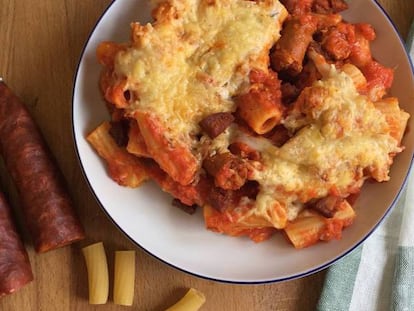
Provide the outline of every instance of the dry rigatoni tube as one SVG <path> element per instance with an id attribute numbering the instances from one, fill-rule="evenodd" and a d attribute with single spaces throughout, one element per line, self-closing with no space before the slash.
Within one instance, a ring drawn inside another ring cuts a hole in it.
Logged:
<path id="1" fill-rule="evenodd" d="M 107 260 L 105 250 L 102 241 L 83 248 L 82 251 L 85 259 L 88 275 L 89 301 L 90 304 L 104 304 L 107 302 L 109 290 L 109 280 Z"/>
<path id="2" fill-rule="evenodd" d="M 115 254 L 114 277 L 114 284 L 113 295 L 114 303 L 118 305 L 131 306 L 133 303 L 134 296 L 135 274 L 135 251 L 130 250 L 128 251 L 116 251 Z"/>
<path id="3" fill-rule="evenodd" d="M 190 288 L 186 294 L 175 304 L 167 309 L 165 310 L 168 311 L 195 311 L 199 310 L 202 305 L 204 304 L 206 300 L 205 295 L 201 292 L 193 288 Z"/>

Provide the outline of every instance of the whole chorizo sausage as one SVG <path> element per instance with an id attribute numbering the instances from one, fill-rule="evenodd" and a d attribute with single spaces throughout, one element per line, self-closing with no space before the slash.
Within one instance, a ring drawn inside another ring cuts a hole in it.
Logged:
<path id="1" fill-rule="evenodd" d="M 52 157 L 40 131 L 23 103 L 4 82 L 0 81 L 0 152 L 18 191 L 22 206 L 23 215 L 30 234 L 33 240 L 36 251 L 40 253 L 61 247 L 84 238 L 84 230 L 72 207 L 72 201 L 65 187 L 63 177 Z"/>
<path id="2" fill-rule="evenodd" d="M 3 193 L 0 192 L 0 297 L 15 292 L 33 280 L 33 275 L 27 252 L 16 230 L 11 213 L 10 208 Z"/>

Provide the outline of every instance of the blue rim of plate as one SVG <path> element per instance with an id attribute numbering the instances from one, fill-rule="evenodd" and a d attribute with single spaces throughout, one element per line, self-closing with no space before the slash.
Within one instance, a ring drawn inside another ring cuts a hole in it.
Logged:
<path id="1" fill-rule="evenodd" d="M 75 151 L 83 175 L 91 192 L 95 198 L 102 210 L 115 226 L 135 245 L 154 258 L 167 265 L 175 269 L 196 277 L 206 280 L 229 284 L 246 285 L 255 285 L 277 283 L 301 278 L 312 275 L 329 267 L 348 255 L 365 242 L 378 227 L 393 209 L 400 198 L 403 191 L 406 186 L 408 178 L 413 167 L 414 158 L 414 154 L 411 155 L 410 163 L 402 184 L 392 202 L 384 214 L 367 234 L 358 242 L 346 251 L 331 260 L 316 267 L 300 273 L 284 277 L 261 281 L 235 281 L 216 278 L 185 270 L 185 269 L 174 265 L 157 256 L 147 249 L 142 246 L 136 241 L 115 222 L 102 203 L 99 199 L 86 175 L 85 169 L 82 163 L 75 137 L 74 117 L 73 113 L 74 109 L 74 97 L 77 79 L 81 63 L 85 54 L 85 51 L 96 28 L 109 11 L 114 3 L 119 0 L 113 0 L 104 11 L 96 22 L 89 34 L 87 39 L 82 49 L 76 68 L 73 80 L 72 95 L 72 111 L 71 115 L 72 131 L 72 138 L 74 143 Z M 388 14 L 377 0 L 371 0 L 381 11 L 386 18 L 391 24 L 402 46 L 406 46 L 394 23 Z M 410 65 L 412 74 L 414 74 L 414 66 L 406 48 L 404 49 Z"/>

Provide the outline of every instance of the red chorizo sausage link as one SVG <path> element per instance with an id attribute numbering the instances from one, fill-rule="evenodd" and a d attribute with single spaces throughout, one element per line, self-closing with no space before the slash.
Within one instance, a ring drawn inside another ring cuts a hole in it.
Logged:
<path id="1" fill-rule="evenodd" d="M 3 194 L 0 191 L 0 297 L 15 292 L 33 280 L 33 275 L 27 252 L 15 228 L 9 206 Z"/>
<path id="2" fill-rule="evenodd" d="M 46 145 L 42 135 L 24 105 L 3 82 L 0 82 L 0 151 L 4 159 L 7 168 L 14 181 L 21 200 L 24 217 L 35 246 L 36 251 L 41 253 L 61 247 L 84 238 L 84 230 L 73 210 L 71 200 L 66 190 L 63 178 Z"/>

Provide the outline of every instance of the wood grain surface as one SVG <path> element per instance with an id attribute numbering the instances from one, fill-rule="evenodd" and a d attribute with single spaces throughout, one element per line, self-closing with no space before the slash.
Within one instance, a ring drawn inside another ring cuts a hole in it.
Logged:
<path id="1" fill-rule="evenodd" d="M 43 254 L 36 254 L 23 223 L 19 220 L 19 227 L 29 254 L 35 280 L 18 292 L 0 299 L 0 310 L 5 311 L 57 310 L 61 311 L 76 310 L 137 310 L 154 311 L 163 310 L 179 299 L 192 286 L 205 293 L 207 301 L 201 310 L 224 311 L 261 311 L 280 310 L 293 311 L 314 310 L 324 279 L 324 271 L 299 279 L 280 283 L 252 286 L 223 284 L 194 277 L 166 265 L 137 248 L 114 226 L 97 204 L 82 175 L 72 140 L 71 107 L 72 84 L 80 54 L 89 34 L 97 20 L 111 1 L 107 0 L 43 0 L 39 1 L 19 0 L 0 0 L 0 74 L 20 98 L 25 102 L 42 131 L 66 179 L 78 212 L 86 229 L 87 239 L 71 246 Z M 108 255 L 109 267 L 113 267 L 113 254 L 116 249 L 137 249 L 135 300 L 133 307 L 121 307 L 113 304 L 111 295 L 107 305 L 89 306 L 87 299 L 88 294 L 86 269 L 80 248 L 95 241 L 104 241 Z M 414 0 L 379 0 L 394 22 L 402 37 L 407 35 L 410 23 L 414 15 Z M 2 162 L 0 164 L 0 187 L 8 196 L 13 206 L 19 207 L 19 199 Z M 16 217 L 20 219 L 17 211 Z"/>

